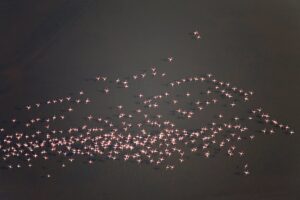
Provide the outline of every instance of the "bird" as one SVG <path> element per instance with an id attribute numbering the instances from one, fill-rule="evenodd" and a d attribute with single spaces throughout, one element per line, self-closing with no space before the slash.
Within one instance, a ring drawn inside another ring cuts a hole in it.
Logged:
<path id="1" fill-rule="evenodd" d="M 105 88 L 104 91 L 107 95 L 108 94 L 110 90 L 107 88 Z"/>
<path id="2" fill-rule="evenodd" d="M 172 57 L 168 57 L 168 61 L 171 62 L 173 62 L 174 58 Z"/>

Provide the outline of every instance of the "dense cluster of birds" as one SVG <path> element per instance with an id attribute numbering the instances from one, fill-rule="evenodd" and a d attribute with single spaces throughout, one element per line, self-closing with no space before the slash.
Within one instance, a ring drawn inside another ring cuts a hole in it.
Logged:
<path id="1" fill-rule="evenodd" d="M 92 164 L 99 159 L 107 159 L 147 164 L 157 168 L 172 170 L 180 163 L 184 162 L 192 153 L 207 158 L 214 157 L 217 153 L 222 152 L 229 157 L 238 157 L 242 159 L 242 165 L 241 174 L 248 175 L 250 171 L 246 159 L 246 153 L 242 146 L 243 141 L 253 141 L 257 135 L 250 122 L 260 125 L 259 131 L 263 134 L 274 134 L 279 131 L 289 135 L 295 133 L 289 126 L 274 119 L 260 107 L 251 108 L 246 112 L 246 116 L 237 115 L 231 116 L 230 111 L 242 104 L 249 103 L 255 92 L 238 88 L 230 83 L 219 80 L 212 74 L 196 75 L 173 80 L 169 79 L 166 72 L 161 72 L 158 67 L 152 66 L 148 70 L 134 74 L 126 78 L 110 78 L 99 74 L 93 78 L 93 82 L 102 92 L 97 91 L 97 98 L 108 98 L 118 90 L 123 90 L 131 97 L 130 101 L 135 102 L 133 106 L 124 105 L 123 97 L 118 98 L 120 103 L 109 108 L 111 116 L 99 116 L 99 110 L 87 114 L 84 119 L 72 126 L 66 127 L 66 121 L 72 121 L 72 114 L 79 110 L 76 115 L 90 105 L 96 107 L 99 100 L 88 95 L 85 91 L 81 90 L 78 94 L 50 99 L 45 101 L 24 106 L 24 110 L 30 113 L 30 119 L 23 120 L 16 117 L 11 119 L 6 127 L 0 127 L 0 153 L 2 161 L 8 169 L 26 167 L 31 167 L 36 159 L 46 160 L 58 157 L 63 159 L 59 164 L 63 169 L 78 158 L 85 158 L 88 164 Z M 159 89 L 163 92 L 150 95 L 137 91 L 131 96 L 131 86 L 139 86 L 146 80 L 161 84 Z M 58 112 L 47 116 L 42 110 L 47 108 L 52 111 L 54 106 L 58 107 Z M 194 31 L 192 35 L 196 40 L 201 38 L 199 31 Z M 174 57 L 167 57 L 167 61 L 171 66 L 174 61 Z M 209 117 L 208 113 L 214 113 L 213 117 Z M 208 123 L 201 123 L 209 118 Z M 48 178 L 52 175 L 48 174 Z"/>

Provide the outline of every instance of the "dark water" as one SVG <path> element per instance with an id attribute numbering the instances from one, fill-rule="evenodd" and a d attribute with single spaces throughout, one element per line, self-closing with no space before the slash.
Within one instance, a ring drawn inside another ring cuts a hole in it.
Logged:
<path id="1" fill-rule="evenodd" d="M 32 103 L 53 97 L 65 95 L 89 86 L 87 79 L 98 74 L 123 77 L 136 71 L 156 65 L 171 72 L 173 77 L 211 72 L 221 79 L 229 81 L 243 88 L 255 90 L 255 103 L 261 106 L 279 120 L 287 123 L 299 131 L 300 73 L 300 3 L 296 1 L 215 1 L 92 1 L 86 0 L 42 1 L 33 0 L 27 1 L 0 1 L 0 39 L 0 116 L 3 121 L 19 114 L 16 106 Z M 172 173 L 134 164 L 108 161 L 89 166 L 77 162 L 66 170 L 55 170 L 55 176 L 50 179 L 41 178 L 44 169 L 37 167 L 12 171 L 0 170 L 0 199 L 149 199 L 266 199 L 270 200 L 299 199 L 300 173 L 299 133 L 289 137 L 279 135 L 259 137 L 256 142 L 247 147 L 252 170 L 251 176 L 239 176 L 234 173 L 235 164 L 220 156 L 214 159 L 206 160 L 195 157 L 187 161 Z M 201 32 L 203 37 L 200 42 L 191 39 L 190 33 L 196 29 Z M 172 55 L 176 61 L 170 70 L 163 59 Z M 51 161 L 46 167 L 52 169 Z M 152 90 L 144 85 L 144 90 Z"/>

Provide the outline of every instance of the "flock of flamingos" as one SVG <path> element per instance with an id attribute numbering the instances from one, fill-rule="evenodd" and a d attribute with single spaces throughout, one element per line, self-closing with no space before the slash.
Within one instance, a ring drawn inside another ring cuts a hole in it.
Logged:
<path id="1" fill-rule="evenodd" d="M 260 107 L 251 108 L 248 103 L 254 97 L 254 92 L 237 87 L 230 83 L 218 79 L 213 74 L 195 75 L 174 79 L 168 78 L 168 72 L 172 71 L 172 64 L 177 61 L 172 56 L 166 59 L 167 70 L 162 72 L 158 66 L 150 66 L 148 70 L 130 75 L 125 78 L 110 78 L 104 75 L 95 75 L 91 84 L 98 89 L 89 95 L 88 91 L 80 90 L 75 94 L 48 99 L 44 101 L 23 106 L 22 113 L 26 112 L 26 119 L 16 117 L 11 119 L 5 124 L 0 125 L 0 150 L 1 162 L 8 169 L 31 167 L 39 160 L 51 160 L 59 159 L 58 167 L 66 168 L 73 162 L 79 159 L 85 160 L 87 164 L 92 164 L 100 160 L 116 160 L 124 162 L 133 162 L 139 165 L 150 165 L 161 170 L 173 170 L 193 154 L 207 160 L 221 153 L 229 158 L 236 157 L 241 159 L 241 174 L 245 176 L 251 174 L 247 161 L 247 153 L 243 148 L 243 142 L 254 142 L 258 134 L 272 135 L 279 132 L 289 135 L 295 134 L 290 126 L 274 119 L 264 110 Z M 97 107 L 102 102 L 108 103 L 120 102 L 116 104 L 108 106 L 106 111 Z M 200 33 L 196 31 L 191 35 L 195 41 L 201 39 Z M 143 86 L 145 82 L 150 82 L 157 86 Z M 242 113 L 241 108 L 245 108 L 246 104 L 247 110 Z M 129 96 L 129 100 L 124 101 L 125 95 Z M 77 121 L 71 118 L 81 116 Z M 131 101 L 133 105 L 125 105 Z M 88 108 L 93 109 L 87 113 Z M 159 91 L 159 93 L 147 94 Z M 45 176 L 50 178 L 51 174 Z"/>

